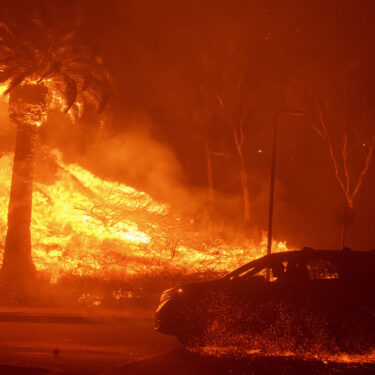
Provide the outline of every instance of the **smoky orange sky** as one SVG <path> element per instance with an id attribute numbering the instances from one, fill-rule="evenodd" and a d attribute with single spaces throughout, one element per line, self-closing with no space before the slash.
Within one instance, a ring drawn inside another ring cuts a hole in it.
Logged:
<path id="1" fill-rule="evenodd" d="M 374 29 L 372 17 L 375 5 L 372 1 L 327 0 L 191 1 L 87 0 L 83 1 L 54 1 L 61 9 L 62 18 L 69 22 L 72 12 L 81 19 L 77 34 L 81 41 L 93 47 L 117 79 L 117 92 L 114 119 L 110 136 L 98 140 L 98 133 L 89 130 L 94 117 L 89 114 L 73 128 L 65 116 L 55 113 L 50 114 L 48 123 L 40 130 L 41 142 L 62 149 L 66 161 L 76 161 L 103 177 L 124 182 L 147 191 L 160 200 L 176 199 L 176 194 L 197 196 L 208 187 L 204 145 L 207 139 L 216 153 L 224 155 L 213 158 L 214 187 L 220 197 L 218 206 L 226 196 L 231 203 L 241 194 L 240 179 L 232 135 L 219 109 L 216 97 L 219 92 L 231 103 L 235 95 L 236 82 L 242 81 L 241 108 L 245 108 L 245 157 L 249 174 L 252 226 L 265 229 L 267 224 L 269 177 L 273 120 L 277 110 L 302 110 L 302 100 L 296 92 L 288 95 L 292 82 L 304 80 L 324 98 L 333 128 L 345 120 L 355 128 L 362 122 L 362 114 L 366 111 L 370 128 L 375 128 L 374 103 Z M 345 204 L 344 197 L 336 180 L 325 143 L 313 132 L 307 115 L 303 120 L 293 119 L 281 121 L 279 125 L 279 151 L 275 205 L 275 237 L 286 240 L 297 246 L 332 248 L 340 246 L 340 227 L 334 220 L 334 211 Z M 374 159 L 355 202 L 356 218 L 348 230 L 347 245 L 354 249 L 375 248 L 375 232 L 373 228 L 375 165 Z M 13 1 L 11 5 L 1 0 L 3 17 L 13 18 L 21 23 L 38 1 Z M 237 203 L 222 210 L 228 219 L 236 220 L 242 213 Z M 12 131 L 3 133 L 2 149 L 11 148 Z M 352 160 L 354 174 L 362 164 L 360 157 Z"/>

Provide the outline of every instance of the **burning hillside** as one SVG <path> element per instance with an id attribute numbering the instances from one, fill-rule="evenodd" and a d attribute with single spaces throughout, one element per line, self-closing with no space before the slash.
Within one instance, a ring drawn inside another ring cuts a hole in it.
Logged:
<path id="1" fill-rule="evenodd" d="M 31 227 L 33 259 L 38 269 L 46 272 L 55 281 L 67 274 L 105 278 L 114 278 L 166 269 L 187 273 L 207 271 L 225 272 L 247 261 L 265 254 L 265 239 L 259 244 L 244 240 L 231 243 L 220 239 L 219 233 L 212 229 L 198 228 L 192 224 L 191 218 L 180 214 L 167 204 L 157 202 L 145 193 L 123 184 L 103 180 L 76 164 L 64 164 L 60 153 L 56 150 L 48 153 L 48 163 L 53 165 L 54 178 L 48 177 L 34 183 L 32 223 Z M 0 189 L 0 217 L 1 243 L 4 243 L 7 225 L 7 214 L 13 155 L 7 152 L 0 157 L 1 182 Z M 278 243 L 278 252 L 286 249 L 285 243 Z"/>

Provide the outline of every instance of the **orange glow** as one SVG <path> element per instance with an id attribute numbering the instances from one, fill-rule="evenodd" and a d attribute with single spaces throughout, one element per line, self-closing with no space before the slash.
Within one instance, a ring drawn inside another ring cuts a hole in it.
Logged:
<path id="1" fill-rule="evenodd" d="M 274 348 L 268 353 L 263 350 L 246 348 L 246 343 L 247 337 L 240 337 L 242 338 L 237 338 L 242 346 L 237 345 L 234 342 L 232 345 L 222 346 L 206 346 L 202 348 L 191 348 L 189 349 L 206 355 L 217 356 L 228 356 L 233 355 L 237 358 L 242 356 L 245 357 L 251 355 L 265 355 L 271 357 L 275 356 L 288 357 L 295 357 L 296 353 L 293 351 L 281 351 Z M 326 364 L 331 363 L 343 363 L 362 364 L 375 363 L 375 349 L 369 353 L 365 354 L 354 354 L 340 353 L 334 354 L 327 352 L 321 351 L 318 353 L 301 353 L 297 356 L 301 358 L 300 359 L 309 361 L 314 360 L 321 361 Z"/>
<path id="2" fill-rule="evenodd" d="M 66 104 L 65 100 L 60 91 L 57 89 L 56 84 L 52 79 L 44 79 L 42 84 L 37 80 L 29 80 L 25 80 L 24 84 L 33 85 L 44 85 L 48 88 L 49 94 L 49 109 L 57 109 L 61 111 L 64 111 Z M 71 121 L 74 123 L 77 117 L 79 117 L 82 115 L 83 107 L 83 103 L 77 98 L 73 106 L 69 109 L 67 113 Z M 0 103 L 9 103 L 9 94 L 5 94 L 5 92 L 8 88 L 9 82 L 4 83 L 0 84 Z M 48 112 L 45 116 L 41 122 L 36 122 L 35 125 L 39 128 L 47 119 Z"/>
<path id="3" fill-rule="evenodd" d="M 0 101 L 7 102 L 8 102 L 9 95 L 4 95 L 4 93 L 7 89 L 8 87 L 8 83 L 2 83 L 4 84 L 0 84 Z"/>
<path id="4" fill-rule="evenodd" d="M 34 183 L 32 224 L 31 228 L 33 249 L 33 258 L 37 268 L 48 273 L 54 282 L 67 273 L 78 275 L 93 275 L 107 278 L 168 269 L 189 273 L 205 271 L 226 272 L 266 253 L 266 232 L 260 244 L 250 240 L 230 243 L 218 239 L 215 233 L 206 233 L 204 227 L 201 234 L 191 227 L 190 220 L 175 212 L 168 204 L 157 202 L 145 193 L 123 184 L 103 180 L 76 164 L 63 164 L 60 152 L 54 150 L 50 156 L 54 158 L 57 169 L 54 182 L 50 184 Z M 13 155 L 9 153 L 0 157 L 0 239 L 4 241 L 7 225 L 7 214 Z M 275 251 L 287 251 L 285 242 L 274 242 Z"/>

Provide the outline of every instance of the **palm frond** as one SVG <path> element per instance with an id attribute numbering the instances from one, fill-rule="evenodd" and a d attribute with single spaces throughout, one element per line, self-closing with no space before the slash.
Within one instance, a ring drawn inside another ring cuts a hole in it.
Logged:
<path id="1" fill-rule="evenodd" d="M 8 66 L 6 69 L 1 72 L 0 73 L 0 83 L 3 83 L 7 81 L 13 77 L 14 75 L 14 68 Z"/>
<path id="2" fill-rule="evenodd" d="M 81 88 L 84 92 L 88 88 L 93 78 L 92 74 L 88 71 L 82 71 L 81 76 L 82 74 L 82 88 Z"/>
<path id="3" fill-rule="evenodd" d="M 81 104 L 92 103 L 96 106 L 97 112 L 101 113 L 107 108 L 112 94 L 113 78 L 105 68 L 101 58 L 96 57 L 90 48 L 75 45 L 74 32 L 68 31 L 61 32 L 59 25 L 44 21 L 45 16 L 30 15 L 30 25 L 16 28 L 0 22 L 0 82 L 11 81 L 5 93 L 11 92 L 16 86 L 21 85 L 29 77 L 41 84 L 48 80 L 47 88 L 51 85 L 51 90 L 57 90 L 65 100 L 65 112 L 70 110 L 78 100 Z M 81 109 L 76 113 L 81 112 L 82 106 L 77 106 Z"/>
<path id="4" fill-rule="evenodd" d="M 15 37 L 15 36 L 8 26 L 5 23 L 1 22 L 0 23 L 0 40 L 1 42 L 10 44 L 14 41 Z"/>
<path id="5" fill-rule="evenodd" d="M 17 86 L 21 84 L 26 78 L 30 73 L 30 71 L 26 71 L 14 77 L 13 77 L 7 89 L 8 90 L 5 90 L 4 94 L 7 94 Z"/>
<path id="6" fill-rule="evenodd" d="M 100 114 L 104 112 L 107 107 L 110 98 L 110 94 L 107 92 L 103 92 L 101 95 L 100 100 L 97 107 L 97 113 Z"/>
<path id="7" fill-rule="evenodd" d="M 68 112 L 69 110 L 75 102 L 76 101 L 78 92 L 77 85 L 74 79 L 72 79 L 69 75 L 62 73 L 61 74 L 65 88 L 63 95 L 66 102 L 65 112 Z"/>
<path id="8" fill-rule="evenodd" d="M 38 81 L 38 82 L 42 82 L 45 79 L 51 76 L 57 75 L 61 73 L 61 63 L 53 61 L 53 62 L 48 65 L 46 69 L 41 75 Z"/>

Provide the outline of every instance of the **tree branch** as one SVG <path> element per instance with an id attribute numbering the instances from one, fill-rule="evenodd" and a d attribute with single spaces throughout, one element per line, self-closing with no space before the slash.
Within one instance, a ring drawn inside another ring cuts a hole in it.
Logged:
<path id="1" fill-rule="evenodd" d="M 239 122 L 239 126 L 240 138 L 239 143 L 240 141 L 240 145 L 241 149 L 243 147 L 245 138 L 244 133 L 244 120 L 245 112 L 243 108 L 242 110 L 242 114 Z"/>
<path id="2" fill-rule="evenodd" d="M 230 158 L 232 157 L 226 154 L 221 152 L 209 151 L 207 152 L 211 155 L 222 157 L 224 157 L 228 159 L 232 159 Z"/>
<path id="3" fill-rule="evenodd" d="M 375 142 L 375 137 L 373 137 L 371 141 L 371 143 L 369 147 L 369 151 L 366 158 L 364 167 L 361 172 L 360 176 L 356 185 L 351 195 L 352 199 L 356 196 L 358 192 L 361 185 L 362 185 L 363 179 L 368 170 L 370 163 L 372 159 L 374 150 Z"/>
<path id="4" fill-rule="evenodd" d="M 328 134 L 327 127 L 325 122 L 322 108 L 320 104 L 316 98 L 312 97 L 318 118 L 318 122 L 321 128 L 320 130 L 313 122 L 312 125 L 313 128 L 317 133 L 319 135 L 324 139 L 327 140 L 328 136 Z"/>
<path id="5" fill-rule="evenodd" d="M 349 192 L 350 190 L 350 178 L 347 161 L 348 152 L 347 149 L 347 135 L 345 131 L 344 133 L 344 138 L 342 150 L 343 163 L 343 167 L 345 175 L 346 181 L 346 191 Z"/>
<path id="6" fill-rule="evenodd" d="M 335 157 L 333 149 L 331 143 L 328 143 L 328 147 L 331 160 L 333 164 L 337 181 L 338 181 L 340 186 L 347 197 L 347 192 L 345 188 L 344 184 L 340 176 L 339 169 L 336 157 Z"/>

